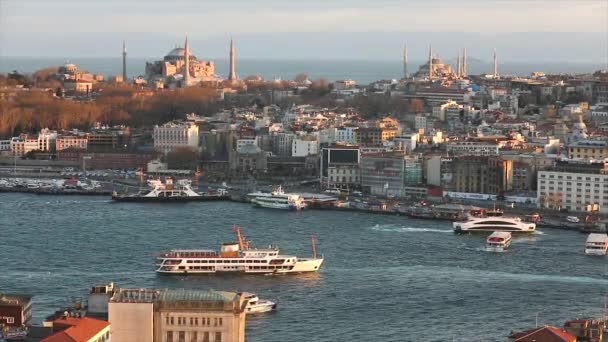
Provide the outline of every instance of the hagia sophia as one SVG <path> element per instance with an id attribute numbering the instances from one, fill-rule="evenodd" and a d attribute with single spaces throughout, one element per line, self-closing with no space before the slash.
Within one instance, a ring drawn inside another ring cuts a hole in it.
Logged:
<path id="1" fill-rule="evenodd" d="M 145 79 L 149 86 L 156 88 L 182 88 L 208 82 L 214 83 L 223 81 L 222 77 L 216 74 L 215 66 L 212 61 L 200 60 L 190 52 L 190 48 L 187 36 L 183 47 L 176 47 L 167 53 L 162 60 L 150 62 L 146 62 L 145 71 Z M 230 46 L 230 68 L 228 82 L 236 82 L 235 63 L 235 48 L 231 39 Z M 122 55 L 126 58 L 126 54 Z"/>

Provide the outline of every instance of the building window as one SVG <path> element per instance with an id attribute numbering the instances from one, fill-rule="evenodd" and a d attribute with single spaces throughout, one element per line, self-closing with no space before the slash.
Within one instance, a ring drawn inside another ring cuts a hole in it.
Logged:
<path id="1" fill-rule="evenodd" d="M 170 324 L 173 325 L 175 324 L 174 319 L 174 317 L 170 317 Z"/>
<path id="2" fill-rule="evenodd" d="M 178 342 L 186 342 L 185 339 L 185 331 L 179 331 L 178 336 Z"/>
<path id="3" fill-rule="evenodd" d="M 219 320 L 219 326 L 222 326 L 223 324 L 223 318 L 220 317 Z"/>
<path id="4" fill-rule="evenodd" d="M 167 331 L 166 334 L 166 342 L 173 342 L 173 332 L 171 331 Z"/>
<path id="5" fill-rule="evenodd" d="M 215 336 L 214 342 L 221 342 L 222 340 L 222 334 L 221 332 L 217 332 L 216 331 Z"/>
<path id="6" fill-rule="evenodd" d="M 191 333 L 191 341 L 194 342 L 198 342 L 198 333 L 195 331 Z"/>

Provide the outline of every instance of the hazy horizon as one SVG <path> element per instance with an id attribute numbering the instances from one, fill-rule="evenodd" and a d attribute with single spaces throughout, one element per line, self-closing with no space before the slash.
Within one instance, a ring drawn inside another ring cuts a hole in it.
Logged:
<path id="1" fill-rule="evenodd" d="M 170 3 L 163 1 L 108 0 L 101 2 L 23 0 L 15 1 L 0 0 L 0 57 L 112 57 L 121 55 L 122 41 L 126 40 L 129 57 L 138 58 L 161 58 L 176 45 L 183 45 L 185 35 L 189 36 L 193 53 L 200 59 L 213 59 L 227 57 L 229 38 L 234 36 L 238 58 L 246 59 L 291 60 L 305 59 L 328 60 L 400 60 L 405 43 L 408 47 L 410 60 L 422 60 L 427 57 L 429 44 L 443 58 L 452 59 L 466 46 L 470 57 L 491 62 L 493 49 L 497 49 L 500 62 L 533 62 L 606 63 L 608 52 L 607 26 L 608 4 L 600 0 L 463 0 L 459 1 L 437 0 L 381 0 L 371 3 L 361 0 L 308 1 L 303 4 L 276 0 L 261 0 L 254 3 L 243 0 L 232 0 L 211 3 L 187 0 Z"/>

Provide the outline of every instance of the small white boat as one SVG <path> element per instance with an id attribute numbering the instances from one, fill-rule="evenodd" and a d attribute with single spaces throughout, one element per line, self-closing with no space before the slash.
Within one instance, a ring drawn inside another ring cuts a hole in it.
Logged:
<path id="1" fill-rule="evenodd" d="M 510 232 L 494 232 L 487 238 L 486 243 L 486 251 L 493 252 L 504 252 L 510 245 L 512 240 L 512 236 Z"/>
<path id="2" fill-rule="evenodd" d="M 574 223 L 579 223 L 580 221 L 580 219 L 578 217 L 574 216 L 569 216 L 565 219 L 569 222 Z"/>
<path id="3" fill-rule="evenodd" d="M 586 241 L 585 248 L 585 255 L 600 255 L 602 256 L 607 254 L 608 250 L 608 235 L 604 233 L 590 233 Z"/>
<path id="4" fill-rule="evenodd" d="M 260 299 L 257 295 L 249 293 L 243 293 L 243 295 L 247 301 L 247 304 L 245 310 L 246 314 L 251 314 L 269 312 L 277 309 L 277 303 L 269 300 Z"/>

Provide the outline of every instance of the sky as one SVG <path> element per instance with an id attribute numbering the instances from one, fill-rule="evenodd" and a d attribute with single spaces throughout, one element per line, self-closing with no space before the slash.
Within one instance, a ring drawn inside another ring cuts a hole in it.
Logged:
<path id="1" fill-rule="evenodd" d="M 186 35 L 191 38 L 193 54 L 206 58 L 226 57 L 230 36 L 235 38 L 239 58 L 262 59 L 346 59 L 379 60 L 400 59 L 404 43 L 408 45 L 410 59 L 425 59 L 431 43 L 438 54 L 453 57 L 461 47 L 467 47 L 470 56 L 489 61 L 495 47 L 503 60 L 520 61 L 606 62 L 608 51 L 608 0 L 337 0 L 213 0 L 146 0 L 0 0 L 0 56 L 96 57 L 120 55 L 123 38 L 127 41 L 129 55 L 136 57 L 161 57 L 176 44 L 182 44 Z"/>

